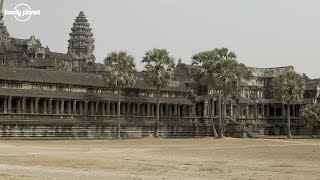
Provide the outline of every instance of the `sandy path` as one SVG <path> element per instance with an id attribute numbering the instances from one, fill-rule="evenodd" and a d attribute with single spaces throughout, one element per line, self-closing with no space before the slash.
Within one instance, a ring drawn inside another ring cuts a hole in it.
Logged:
<path id="1" fill-rule="evenodd" d="M 0 141 L 0 179 L 126 179 L 205 179 L 320 179 L 320 140 L 283 140 L 275 139 L 269 140 L 255 139 L 233 139 L 229 138 L 218 140 L 205 138 L 203 139 L 178 139 L 170 140 L 158 139 L 90 141 Z"/>

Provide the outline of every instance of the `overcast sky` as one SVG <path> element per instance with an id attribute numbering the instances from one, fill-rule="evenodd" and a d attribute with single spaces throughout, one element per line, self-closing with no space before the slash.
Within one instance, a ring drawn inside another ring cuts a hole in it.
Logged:
<path id="1" fill-rule="evenodd" d="M 234 51 L 239 56 L 238 60 L 248 66 L 263 67 L 269 67 L 293 65 L 298 72 L 306 72 L 308 76 L 313 78 L 320 77 L 320 0 L 314 0 L 177 0 L 41 0 L 5 0 L 4 9 L 13 9 L 18 3 L 26 3 L 34 10 L 41 10 L 41 16 L 34 16 L 27 22 L 19 22 L 11 16 L 4 16 L 5 23 L 11 35 L 18 38 L 28 38 L 33 35 L 40 39 L 43 46 L 49 46 L 51 51 L 67 53 L 67 49 L 70 30 L 76 16 L 83 10 L 93 30 L 96 48 L 94 52 L 96 56 L 97 62 L 102 62 L 107 53 L 111 51 L 126 50 L 135 56 L 139 70 L 144 66 L 140 62 L 146 50 L 153 48 L 166 48 L 177 61 L 180 57 L 183 62 L 190 63 L 192 55 L 200 51 L 208 50 L 221 47 L 226 47 Z"/>

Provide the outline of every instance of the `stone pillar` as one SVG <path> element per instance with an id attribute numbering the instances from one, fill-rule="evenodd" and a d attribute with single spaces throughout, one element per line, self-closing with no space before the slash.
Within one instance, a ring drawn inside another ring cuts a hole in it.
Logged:
<path id="1" fill-rule="evenodd" d="M 141 109 L 140 107 L 141 105 L 139 102 L 137 105 L 137 109 L 136 116 L 141 116 L 140 108 Z"/>
<path id="2" fill-rule="evenodd" d="M 95 114 L 93 115 L 100 115 L 99 109 L 101 108 L 99 108 L 100 102 L 98 101 L 96 102 L 95 103 Z"/>
<path id="3" fill-rule="evenodd" d="M 42 114 L 47 114 L 47 100 L 45 99 L 43 99 L 43 111 L 44 113 Z"/>
<path id="4" fill-rule="evenodd" d="M 181 115 L 181 106 L 179 104 L 177 107 L 177 117 L 180 117 Z"/>
<path id="5" fill-rule="evenodd" d="M 271 116 L 270 115 L 270 105 L 267 105 L 267 117 Z"/>
<path id="6" fill-rule="evenodd" d="M 206 116 L 208 115 L 208 111 L 207 113 L 208 107 L 208 103 L 204 101 L 203 106 L 203 115 Z"/>
<path id="7" fill-rule="evenodd" d="M 8 113 L 12 113 L 12 97 L 9 97 L 8 100 Z"/>
<path id="8" fill-rule="evenodd" d="M 59 106 L 59 102 L 60 101 L 56 100 L 55 105 L 56 112 L 54 113 L 59 114 L 60 114 L 60 112 L 59 109 L 60 111 Z"/>
<path id="9" fill-rule="evenodd" d="M 32 99 L 30 99 L 30 107 L 31 105 L 30 109 L 30 113 L 33 114 L 34 112 L 34 100 Z"/>
<path id="10" fill-rule="evenodd" d="M 82 114 L 88 115 L 89 114 L 88 111 L 88 103 L 90 102 L 86 101 L 84 103 L 84 112 Z"/>
<path id="11" fill-rule="evenodd" d="M 292 105 L 293 113 L 293 117 L 296 117 L 296 110 L 295 105 Z"/>
<path id="12" fill-rule="evenodd" d="M 142 113 L 142 117 L 143 116 L 147 115 L 145 113 L 145 104 L 141 104 Z"/>
<path id="13" fill-rule="evenodd" d="M 75 99 L 73 102 L 73 114 L 77 114 L 77 101 Z"/>
<path id="14" fill-rule="evenodd" d="M 8 99 L 6 98 L 4 98 L 4 104 L 3 102 L 4 108 L 4 112 L 5 114 L 8 113 Z"/>
<path id="15" fill-rule="evenodd" d="M 65 114 L 64 109 L 65 104 L 65 100 L 61 100 L 60 103 L 60 114 Z"/>
<path id="16" fill-rule="evenodd" d="M 284 104 L 282 104 L 282 117 L 286 117 L 286 108 Z"/>
<path id="17" fill-rule="evenodd" d="M 150 116 L 150 104 L 147 104 L 147 116 Z"/>
<path id="18" fill-rule="evenodd" d="M 174 105 L 174 117 L 177 117 L 178 113 L 178 106 L 176 105 Z"/>
<path id="19" fill-rule="evenodd" d="M 48 102 L 48 114 L 52 114 L 52 99 L 49 99 Z"/>
<path id="20" fill-rule="evenodd" d="M 68 113 L 69 115 L 72 114 L 71 105 L 72 107 L 71 101 L 68 101 Z"/>
<path id="21" fill-rule="evenodd" d="M 22 98 L 22 113 L 26 113 L 26 98 L 24 98 L 26 97 Z"/>
<path id="22" fill-rule="evenodd" d="M 275 117 L 277 113 L 276 112 L 277 106 L 278 105 L 274 104 L 274 117 Z"/>
<path id="23" fill-rule="evenodd" d="M 21 113 L 21 99 L 19 98 L 18 97 L 16 106 L 17 112 L 17 113 Z"/>
<path id="24" fill-rule="evenodd" d="M 246 118 L 249 118 L 249 105 L 246 105 L 246 116 L 245 114 Z"/>
<path id="25" fill-rule="evenodd" d="M 211 109 L 212 117 L 216 116 L 215 115 L 215 102 L 213 99 L 211 105 Z"/>
<path id="26" fill-rule="evenodd" d="M 115 103 L 113 101 L 112 106 L 112 113 L 110 114 L 115 115 Z"/>
<path id="27" fill-rule="evenodd" d="M 110 111 L 111 107 L 111 103 L 109 102 L 107 102 L 107 115 L 111 115 Z"/>
<path id="28" fill-rule="evenodd" d="M 127 115 L 130 116 L 131 114 L 131 107 L 130 109 L 131 103 L 128 102 L 127 105 Z"/>
<path id="29" fill-rule="evenodd" d="M 262 115 L 260 116 L 265 117 L 265 111 L 264 104 L 262 104 L 262 108 L 261 112 L 262 110 Z"/>
<path id="30" fill-rule="evenodd" d="M 137 115 L 136 108 L 136 104 L 133 104 L 132 109 L 132 116 L 136 116 Z"/>
<path id="31" fill-rule="evenodd" d="M 35 103 L 35 113 L 39 113 L 39 98 L 36 98 Z"/>
<path id="32" fill-rule="evenodd" d="M 105 116 L 103 115 L 105 115 L 105 111 L 106 107 L 105 109 L 106 102 L 101 102 L 102 108 L 101 106 L 102 110 L 101 115 Z"/>

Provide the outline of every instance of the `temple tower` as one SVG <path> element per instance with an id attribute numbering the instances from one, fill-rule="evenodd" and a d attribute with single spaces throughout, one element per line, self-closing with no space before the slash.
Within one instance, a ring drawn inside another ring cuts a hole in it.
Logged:
<path id="1" fill-rule="evenodd" d="M 73 71 L 86 71 L 87 67 L 90 66 L 94 65 L 95 61 L 95 56 L 93 55 L 93 51 L 95 47 L 94 45 L 94 41 L 93 34 L 91 31 L 90 24 L 89 24 L 83 11 L 82 10 L 76 18 L 72 28 L 71 29 L 70 37 L 69 41 L 68 52 L 72 55 L 74 60 L 73 65 Z"/>

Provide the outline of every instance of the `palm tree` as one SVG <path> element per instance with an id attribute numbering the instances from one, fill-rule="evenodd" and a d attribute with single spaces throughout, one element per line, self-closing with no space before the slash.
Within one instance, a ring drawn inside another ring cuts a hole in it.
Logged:
<path id="1" fill-rule="evenodd" d="M 159 134 L 159 119 L 160 99 L 159 101 L 160 93 L 160 88 L 165 86 L 170 82 L 174 75 L 174 71 L 175 67 L 174 58 L 170 56 L 169 57 L 169 52 L 165 49 L 158 49 L 154 48 L 153 50 L 147 51 L 144 57 L 143 58 L 142 63 L 145 63 L 145 74 L 144 78 L 148 84 L 149 84 L 156 87 L 157 104 L 156 111 L 157 111 L 156 116 L 155 126 L 154 133 L 154 137 L 158 138 Z"/>
<path id="2" fill-rule="evenodd" d="M 117 129 L 116 136 L 119 140 L 120 138 L 120 112 L 121 98 L 120 100 L 121 94 L 121 89 L 125 86 L 130 85 L 134 83 L 136 79 L 135 75 L 134 75 L 136 71 L 135 68 L 134 57 L 130 55 L 125 51 L 121 51 L 119 52 L 112 52 L 108 54 L 104 61 L 106 68 L 106 70 L 103 76 L 105 81 L 108 85 L 114 89 L 117 89 L 118 93 L 117 122 Z"/>
<path id="3" fill-rule="evenodd" d="M 313 135 L 316 134 L 317 134 L 317 127 L 319 127 L 320 125 L 320 104 L 318 103 L 314 104 L 309 104 L 305 107 L 302 109 L 301 114 L 302 115 L 301 117 L 302 119 L 305 123 L 307 127 L 312 127 L 313 129 Z"/>
<path id="4" fill-rule="evenodd" d="M 304 88 L 304 81 L 301 75 L 297 73 L 293 70 L 286 70 L 279 74 L 279 76 L 274 79 L 272 85 L 275 98 L 282 102 L 282 103 L 287 105 L 287 129 L 288 131 L 287 138 L 292 138 L 290 123 L 290 105 L 295 103 L 299 100 L 303 98 Z"/>
<path id="5" fill-rule="evenodd" d="M 226 105 L 227 97 L 230 95 L 236 94 L 240 87 L 240 84 L 242 79 L 246 74 L 246 68 L 244 64 L 239 64 L 236 60 L 232 58 L 224 57 L 222 60 L 218 61 L 215 65 L 210 68 L 210 74 L 214 75 L 211 82 L 218 91 L 219 89 L 219 106 L 221 106 L 221 95 L 223 99 L 222 104 L 222 106 L 223 120 L 219 119 L 219 137 L 222 138 L 223 136 L 223 125 L 226 120 Z"/>
<path id="6" fill-rule="evenodd" d="M 197 71 L 195 72 L 197 81 L 201 83 L 206 89 L 207 92 L 206 92 L 209 109 L 209 113 L 210 121 L 212 128 L 213 135 L 215 138 L 219 136 L 218 135 L 214 124 L 212 110 L 211 98 L 209 94 L 211 87 L 209 84 L 210 78 L 213 76 L 210 76 L 209 72 L 209 68 L 214 65 L 215 62 L 216 64 L 216 59 L 217 55 L 214 49 L 213 51 L 206 51 L 198 53 L 192 56 L 192 64 L 195 64 L 200 65 L 201 63 L 201 68 L 199 69 L 194 69 Z"/>

